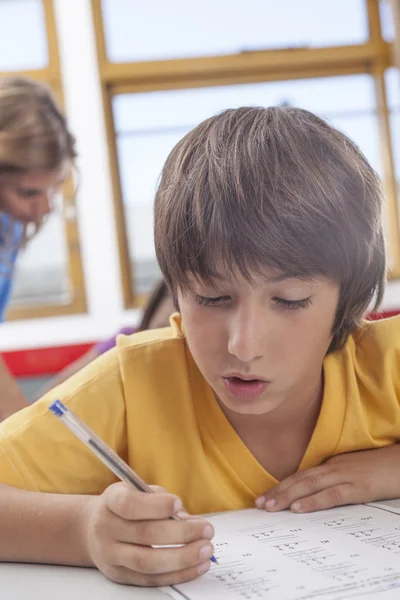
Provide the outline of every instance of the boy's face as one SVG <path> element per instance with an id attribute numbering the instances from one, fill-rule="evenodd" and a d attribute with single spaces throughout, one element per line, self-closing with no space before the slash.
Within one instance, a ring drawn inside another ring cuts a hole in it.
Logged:
<path id="1" fill-rule="evenodd" d="M 190 350 L 200 370 L 223 405 L 235 413 L 259 415 L 275 412 L 290 412 L 290 405 L 314 390 L 321 380 L 322 364 L 331 341 L 331 334 L 339 297 L 338 285 L 322 276 L 308 280 L 285 277 L 275 271 L 266 270 L 264 277 L 255 276 L 252 284 L 241 276 L 227 279 L 217 276 L 212 285 L 201 284 L 193 278 L 191 282 L 192 291 L 178 291 L 179 305 Z"/>

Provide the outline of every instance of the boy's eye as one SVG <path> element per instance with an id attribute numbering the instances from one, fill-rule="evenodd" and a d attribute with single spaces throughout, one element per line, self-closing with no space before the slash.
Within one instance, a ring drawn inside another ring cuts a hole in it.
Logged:
<path id="1" fill-rule="evenodd" d="M 290 309 L 294 309 L 307 308 L 311 303 L 311 297 L 306 298 L 298 300 L 289 300 L 282 298 L 278 297 L 274 297 L 273 300 L 279 305 L 285 308 Z"/>
<path id="2" fill-rule="evenodd" d="M 198 304 L 202 305 L 211 306 L 217 306 L 229 300 L 230 298 L 229 296 L 207 297 L 201 296 L 196 294 L 195 296 L 195 300 Z"/>

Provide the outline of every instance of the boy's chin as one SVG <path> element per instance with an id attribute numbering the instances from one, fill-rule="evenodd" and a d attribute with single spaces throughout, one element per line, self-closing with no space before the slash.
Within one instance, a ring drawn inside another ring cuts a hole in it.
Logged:
<path id="1" fill-rule="evenodd" d="M 237 414 L 246 415 L 265 415 L 273 411 L 276 407 L 276 403 L 272 403 L 271 401 L 264 398 L 250 399 L 234 397 L 225 393 L 216 395 L 220 405 Z"/>

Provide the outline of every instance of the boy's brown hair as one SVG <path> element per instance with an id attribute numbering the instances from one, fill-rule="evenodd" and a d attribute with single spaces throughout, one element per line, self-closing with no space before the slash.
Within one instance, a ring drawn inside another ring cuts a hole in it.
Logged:
<path id="1" fill-rule="evenodd" d="M 188 273 L 208 282 L 219 267 L 233 275 L 238 272 L 250 279 L 252 274 L 262 272 L 268 267 L 293 276 L 325 276 L 339 283 L 340 295 L 329 352 L 341 348 L 352 330 L 359 325 L 368 307 L 376 309 L 382 298 L 386 275 L 385 248 L 381 217 L 382 195 L 379 178 L 357 146 L 344 135 L 313 114 L 303 109 L 288 107 L 245 107 L 226 111 L 203 122 L 185 136 L 170 153 L 163 170 L 155 201 L 155 241 L 157 257 L 164 276 L 175 298 L 178 287 L 183 288 L 188 285 Z"/>

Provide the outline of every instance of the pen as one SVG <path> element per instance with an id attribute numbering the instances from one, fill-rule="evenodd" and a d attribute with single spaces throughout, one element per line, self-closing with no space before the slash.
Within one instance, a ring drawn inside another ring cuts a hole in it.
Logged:
<path id="1" fill-rule="evenodd" d="M 155 491 L 136 473 L 76 415 L 59 400 L 55 400 L 49 407 L 49 410 L 79 439 L 122 481 L 132 485 L 140 491 L 148 493 L 155 493 Z M 176 515 L 172 515 L 171 519 L 178 521 L 182 520 Z M 218 564 L 216 558 L 212 555 L 211 561 Z"/>

